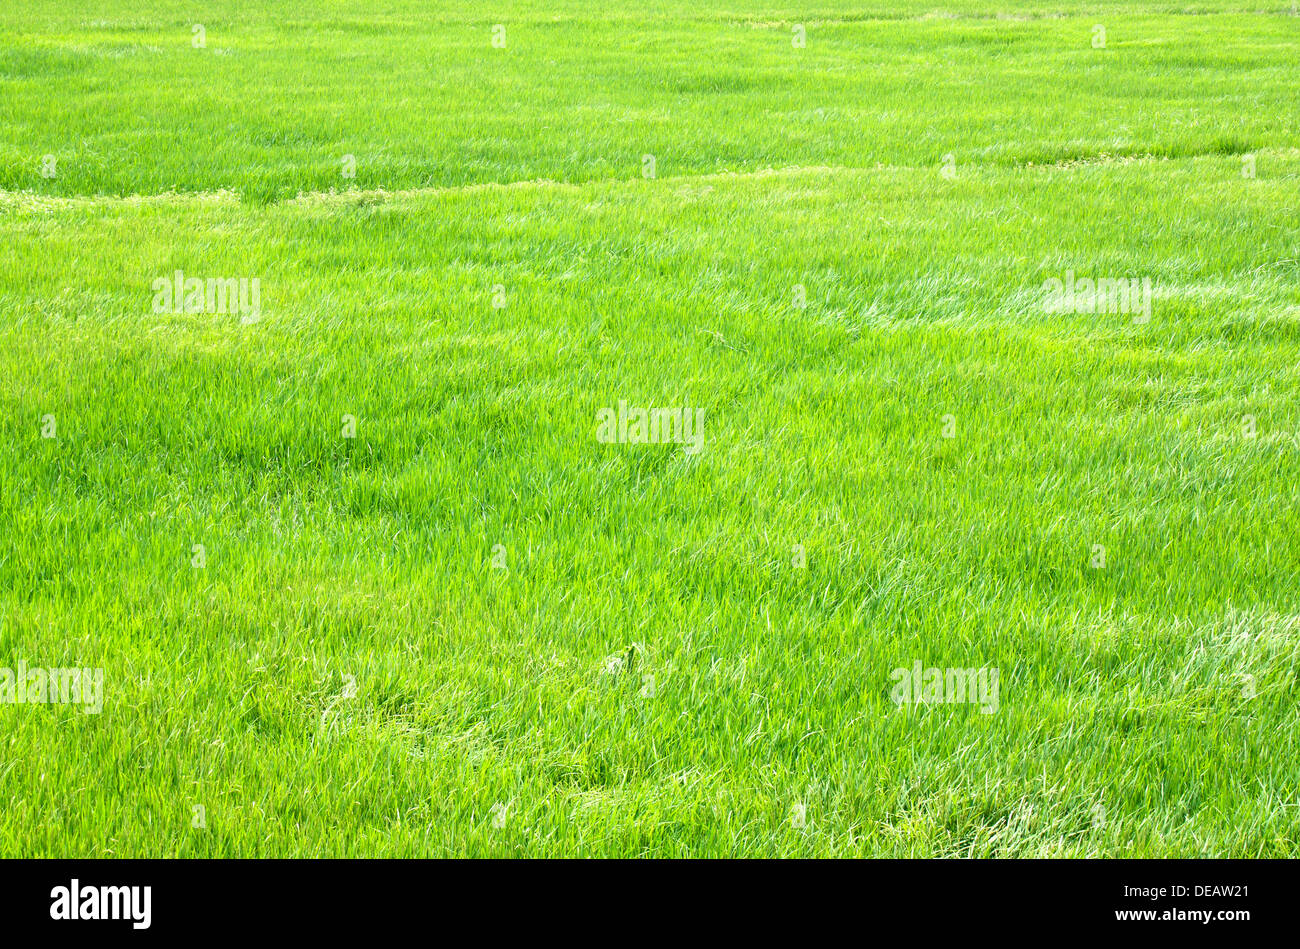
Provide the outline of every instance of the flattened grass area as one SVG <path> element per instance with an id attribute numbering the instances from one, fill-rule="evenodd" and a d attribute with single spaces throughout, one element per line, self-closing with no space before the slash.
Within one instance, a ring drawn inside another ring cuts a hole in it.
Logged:
<path id="1" fill-rule="evenodd" d="M 110 0 L 93 17 L 58 3 L 20 0 L 0 8 L 0 665 L 102 667 L 105 709 L 0 704 L 0 852 L 7 856 L 518 855 L 1295 856 L 1300 832 L 1296 503 L 1300 336 L 1300 22 L 1284 3 L 891 5 L 516 4 L 477 19 L 423 2 L 203 4 L 206 47 L 192 47 L 193 3 Z M 704 407 L 706 449 L 598 443 L 596 411 L 618 404 Z M 153 312 L 153 280 L 175 272 L 260 279 L 262 316 Z M 1153 316 L 1046 312 L 1042 285 L 1067 274 L 1151 279 Z M 998 668 L 1000 705 L 894 705 L 893 668 Z"/>

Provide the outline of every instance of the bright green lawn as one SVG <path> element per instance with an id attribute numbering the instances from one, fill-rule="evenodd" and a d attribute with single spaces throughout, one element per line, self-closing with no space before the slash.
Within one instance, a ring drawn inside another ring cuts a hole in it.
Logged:
<path id="1" fill-rule="evenodd" d="M 1300 21 L 1284 3 L 1054 5 L 1035 2 L 770 5 L 519 3 L 473 18 L 416 1 L 205 3 L 206 49 L 191 47 L 192 2 L 104 0 L 92 16 L 58 0 L 14 0 L 0 9 L 0 665 L 102 667 L 105 710 L 0 703 L 0 855 L 499 855 L 1300 855 L 1300 563 L 1296 501 L 1300 477 Z M 598 443 L 596 411 L 618 403 L 705 408 L 706 449 Z M 1150 277 L 1154 316 L 1045 312 L 1041 286 L 1066 274 Z M 152 281 L 174 273 L 260 280 L 262 316 L 154 313 Z M 891 669 L 997 666 L 1001 705 L 894 706 Z"/>

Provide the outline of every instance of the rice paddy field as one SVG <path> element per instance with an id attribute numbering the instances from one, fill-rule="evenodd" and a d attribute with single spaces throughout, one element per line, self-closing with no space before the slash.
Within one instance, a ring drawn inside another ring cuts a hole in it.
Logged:
<path id="1" fill-rule="evenodd" d="M 1300 853 L 1300 511 L 1300 16 L 1291 0 L 1071 3 L 1030 0 L 509 2 L 490 7 L 405 0 L 10 1 L 0 6 L 0 855 L 16 857 L 567 856 L 596 857 L 1278 857 Z"/>

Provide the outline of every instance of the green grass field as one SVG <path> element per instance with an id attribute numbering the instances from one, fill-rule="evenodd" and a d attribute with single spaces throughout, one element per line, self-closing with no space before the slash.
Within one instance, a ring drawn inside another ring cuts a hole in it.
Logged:
<path id="1" fill-rule="evenodd" d="M 15 671 L 8 696 L 0 680 L 0 854 L 7 856 L 1300 856 L 1300 543 L 1300 20 L 1290 0 L 1053 4 L 1044 0 L 613 2 L 518 0 L 481 13 L 419 0 L 214 2 L 13 0 L 0 8 L 0 666 Z M 598 438 L 598 417 L 620 405 L 703 409 L 702 447 Z M 897 701 L 892 672 L 921 668 L 997 670 L 995 701 Z M 1046 307 L 1046 282 L 1067 278 L 1149 280 L 1148 315 L 1120 306 Z M 19 665 L 102 670 L 102 707 L 24 696 Z M 258 281 L 257 311 L 182 294 L 159 306 L 177 271 L 189 279 Z"/>

